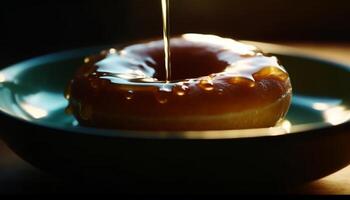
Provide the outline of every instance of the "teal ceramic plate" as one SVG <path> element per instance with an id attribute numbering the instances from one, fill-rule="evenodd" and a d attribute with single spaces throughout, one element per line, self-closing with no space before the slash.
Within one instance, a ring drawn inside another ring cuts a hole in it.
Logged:
<path id="1" fill-rule="evenodd" d="M 338 170 L 347 165 L 350 160 L 350 145 L 344 142 L 350 138 L 349 122 L 350 118 L 350 67 L 299 53 L 284 47 L 269 44 L 253 43 L 266 51 L 277 55 L 290 74 L 294 92 L 293 103 L 286 120 L 280 127 L 264 129 L 190 132 L 161 132 L 105 130 L 80 127 L 73 117 L 65 114 L 67 102 L 63 95 L 66 86 L 75 71 L 82 63 L 85 56 L 99 52 L 102 48 L 83 49 L 50 55 L 33 59 L 8 67 L 0 72 L 0 105 L 3 136 L 11 147 L 21 156 L 36 166 L 56 174 L 78 174 L 82 176 L 96 174 L 102 178 L 108 170 L 108 176 L 116 177 L 120 180 L 152 180 L 156 182 L 188 180 L 204 183 L 215 181 L 236 183 L 249 180 L 250 183 L 265 182 L 278 182 L 299 183 L 322 177 Z M 140 172 L 137 166 L 141 166 L 147 173 Z"/>

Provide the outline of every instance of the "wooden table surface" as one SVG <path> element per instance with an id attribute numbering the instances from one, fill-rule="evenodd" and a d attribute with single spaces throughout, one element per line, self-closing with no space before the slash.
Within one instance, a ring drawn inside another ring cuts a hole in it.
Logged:
<path id="1" fill-rule="evenodd" d="M 5 144 L 0 141 L 0 193 L 10 193 L 33 192 L 39 192 L 44 190 L 49 187 L 46 182 L 42 183 L 41 173 L 23 161 L 7 148 Z M 299 194 L 350 194 L 350 166 L 334 174 L 317 181 L 305 185 L 298 188 L 292 188 L 286 193 Z M 345 64 L 350 64 L 350 44 L 309 44 L 306 43 L 302 44 L 285 44 L 292 47 L 298 48 L 298 51 L 318 55 L 324 58 L 332 59 Z"/>

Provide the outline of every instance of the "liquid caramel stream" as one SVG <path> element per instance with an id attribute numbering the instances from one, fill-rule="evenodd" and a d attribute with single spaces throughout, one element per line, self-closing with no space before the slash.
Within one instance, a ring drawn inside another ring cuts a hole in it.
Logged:
<path id="1" fill-rule="evenodd" d="M 165 62 L 166 78 L 166 82 L 169 82 L 171 79 L 171 60 L 170 41 L 170 13 L 169 0 L 161 0 L 162 6 L 163 24 L 163 32 L 164 46 Z"/>

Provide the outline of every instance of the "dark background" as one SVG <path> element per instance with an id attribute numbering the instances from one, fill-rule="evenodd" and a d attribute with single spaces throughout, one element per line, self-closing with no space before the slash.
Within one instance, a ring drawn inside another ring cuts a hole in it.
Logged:
<path id="1" fill-rule="evenodd" d="M 111 44 L 157 36 L 161 36 L 161 17 L 160 0 L 104 0 L 48 1 L 27 0 L 27 1 L 12 0 L 10 1 L 2 1 L 0 8 L 0 67 L 8 65 L 30 57 L 63 50 L 87 46 Z M 319 42 L 350 41 L 350 1 L 336 0 L 172 0 L 172 33 L 194 32 L 211 33 L 242 39 L 266 41 L 314 41 Z"/>

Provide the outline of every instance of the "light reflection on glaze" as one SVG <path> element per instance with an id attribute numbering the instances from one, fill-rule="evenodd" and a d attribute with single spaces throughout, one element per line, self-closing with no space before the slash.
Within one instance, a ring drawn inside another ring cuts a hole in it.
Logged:
<path id="1" fill-rule="evenodd" d="M 206 46 L 216 46 L 220 48 L 220 50 L 227 50 L 234 54 L 242 55 L 246 56 L 248 55 L 253 56 L 256 54 L 257 48 L 253 46 L 244 44 L 236 41 L 232 39 L 219 37 L 219 36 L 212 35 L 208 35 L 196 34 L 190 33 L 192 34 L 185 34 L 181 37 L 186 40 L 190 42 L 196 43 L 200 43 Z M 218 56 L 221 59 L 230 59 L 231 57 L 224 52 Z"/>

